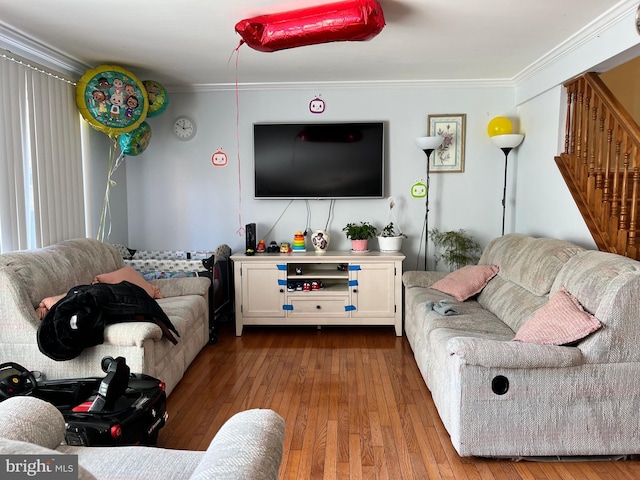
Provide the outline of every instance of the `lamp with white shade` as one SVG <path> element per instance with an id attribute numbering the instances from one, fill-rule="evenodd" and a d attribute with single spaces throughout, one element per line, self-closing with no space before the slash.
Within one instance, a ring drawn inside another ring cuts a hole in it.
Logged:
<path id="1" fill-rule="evenodd" d="M 507 170 L 508 160 L 508 156 L 510 152 L 521 144 L 524 138 L 524 134 L 515 134 L 511 133 L 507 134 L 495 135 L 490 137 L 493 143 L 501 149 L 505 156 L 504 177 L 503 192 L 502 205 L 503 209 L 502 224 L 502 235 L 504 235 L 505 227 L 506 199 Z"/>
<path id="2" fill-rule="evenodd" d="M 427 157 L 426 186 L 426 194 L 425 217 L 424 225 L 425 239 L 424 266 L 424 270 L 427 270 L 428 231 L 429 197 L 430 183 L 430 154 L 443 143 L 444 137 L 440 136 L 426 136 L 424 137 L 417 137 L 415 140 L 417 146 L 424 151 Z"/>

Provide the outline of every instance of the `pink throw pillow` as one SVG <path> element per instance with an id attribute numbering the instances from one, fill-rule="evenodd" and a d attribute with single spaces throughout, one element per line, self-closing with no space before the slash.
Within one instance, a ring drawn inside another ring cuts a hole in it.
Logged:
<path id="1" fill-rule="evenodd" d="M 52 307 L 55 304 L 66 296 L 66 294 L 56 295 L 57 296 L 48 297 L 42 300 L 39 305 L 36 309 L 36 313 L 41 321 L 46 315 Z"/>
<path id="2" fill-rule="evenodd" d="M 156 286 L 149 283 L 131 266 L 126 266 L 113 272 L 98 275 L 94 279 L 93 283 L 99 283 L 116 284 L 123 281 L 127 281 L 144 289 L 152 298 L 157 299 L 163 298 L 159 288 Z"/>
<path id="3" fill-rule="evenodd" d="M 521 326 L 513 340 L 531 343 L 551 345 L 564 345 L 576 342 L 601 328 L 602 324 L 592 315 L 586 312 L 575 297 L 568 292 L 565 288 L 561 287 L 553 296 L 546 305 L 540 308 Z"/>
<path id="4" fill-rule="evenodd" d="M 487 284 L 498 272 L 499 268 L 494 265 L 468 265 L 452 272 L 442 279 L 434 283 L 430 288 L 437 290 L 452 296 L 459 301 L 464 301 L 480 292 Z"/>

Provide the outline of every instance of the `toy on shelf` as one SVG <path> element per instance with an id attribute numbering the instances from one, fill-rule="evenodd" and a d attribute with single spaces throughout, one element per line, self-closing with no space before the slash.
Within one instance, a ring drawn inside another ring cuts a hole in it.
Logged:
<path id="1" fill-rule="evenodd" d="M 257 246 L 256 252 L 259 253 L 265 253 L 266 249 L 266 247 L 264 239 L 260 239 Z"/>
<path id="2" fill-rule="evenodd" d="M 287 242 L 282 242 L 280 245 L 280 253 L 290 253 L 291 251 L 291 247 L 289 243 Z"/>
<path id="3" fill-rule="evenodd" d="M 293 245 L 293 249 L 292 249 L 294 253 L 299 252 L 306 252 L 305 240 L 305 236 L 304 235 L 301 231 L 297 231 L 294 236 Z"/>

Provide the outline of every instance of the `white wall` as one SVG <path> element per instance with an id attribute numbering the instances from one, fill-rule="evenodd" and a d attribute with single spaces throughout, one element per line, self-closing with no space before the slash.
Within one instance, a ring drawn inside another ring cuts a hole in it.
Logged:
<path id="1" fill-rule="evenodd" d="M 520 106 L 518 110 L 521 122 L 521 132 L 526 134 L 525 140 L 518 149 L 518 157 L 515 162 L 511 162 L 517 175 L 517 187 L 511 193 L 511 201 L 508 207 L 515 208 L 514 222 L 516 231 L 536 236 L 549 236 L 569 240 L 588 248 L 596 249 L 595 244 L 559 171 L 554 159 L 564 148 L 564 112 L 560 109 L 567 104 L 563 87 L 556 87 Z"/>
<path id="2" fill-rule="evenodd" d="M 239 120 L 236 124 L 236 94 L 234 90 L 171 94 L 168 108 L 162 115 L 147 120 L 153 130 L 150 146 L 141 155 L 126 159 L 129 244 L 132 248 L 159 249 L 208 249 L 224 241 L 236 252 L 244 251 L 245 238 L 238 233 L 239 228 L 250 222 L 257 223 L 259 239 L 283 216 L 265 241 L 292 241 L 294 233 L 306 227 L 307 208 L 304 201 L 297 200 L 285 211 L 287 200 L 253 200 L 252 154 L 252 126 L 254 122 L 381 120 L 387 122 L 387 196 L 395 196 L 398 222 L 409 237 L 402 249 L 408 257 L 405 268 L 416 268 L 426 202 L 410 197 L 410 186 L 426 173 L 426 155 L 415 145 L 414 138 L 427 134 L 428 114 L 467 114 L 465 173 L 431 174 L 429 227 L 447 230 L 464 228 L 483 244 L 501 233 L 502 153 L 489 142 L 485 127 L 492 117 L 515 114 L 513 88 L 469 86 L 461 87 L 349 88 L 240 90 L 239 95 Z M 387 218 L 388 204 L 386 200 L 338 200 L 329 227 L 332 249 L 347 250 L 350 246 L 341 229 L 348 222 L 369 221 L 381 228 Z M 198 122 L 198 133 L 191 142 L 176 141 L 171 132 L 171 124 L 178 114 L 188 114 Z M 330 201 L 309 201 L 311 216 L 308 225 L 313 229 L 324 228 L 329 213 Z M 308 102 L 320 93 L 327 106 L 323 115 L 310 114 Z M 212 167 L 211 156 L 219 147 L 228 155 L 229 163 L 227 167 Z"/>
<path id="3" fill-rule="evenodd" d="M 224 241 L 237 252 L 244 250 L 244 237 L 238 233 L 245 223 L 256 222 L 261 238 L 280 220 L 266 240 L 291 241 L 296 231 L 305 229 L 307 210 L 304 201 L 296 201 L 285 211 L 287 201 L 252 200 L 252 126 L 253 122 L 380 120 L 388 121 L 387 154 L 388 194 L 397 198 L 398 221 L 410 238 L 404 243 L 405 269 L 423 268 L 419 253 L 424 215 L 424 201 L 411 198 L 409 187 L 425 174 L 426 157 L 414 144 L 414 137 L 426 134 L 428 114 L 466 113 L 467 121 L 465 173 L 432 174 L 429 227 L 447 230 L 464 228 L 484 245 L 501 232 L 504 156 L 489 140 L 485 129 L 490 119 L 501 114 L 516 119 L 516 128 L 527 134 L 524 143 L 509 155 L 508 199 L 505 231 L 565 238 L 592 249 L 596 247 L 555 165 L 554 157 L 562 150 L 565 100 L 561 83 L 588 70 L 601 70 L 628 60 L 639 43 L 634 28 L 635 4 L 623 1 L 616 9 L 613 22 L 592 25 L 580 39 L 574 39 L 555 50 L 516 80 L 517 86 L 485 87 L 489 83 L 416 86 L 323 86 L 291 89 L 268 87 L 261 90 L 241 89 L 237 110 L 235 91 L 171 93 L 169 107 L 163 115 L 148 120 L 154 133 L 149 148 L 140 156 L 127 159 L 128 244 L 133 248 L 158 249 L 209 249 Z M 385 222 L 388 204 L 386 200 L 337 201 L 329 227 L 333 250 L 350 248 L 341 230 L 347 222 L 369 221 L 379 226 Z M 197 120 L 199 132 L 192 142 L 179 142 L 172 137 L 170 125 L 178 114 L 189 114 Z M 309 205 L 311 215 L 309 226 L 313 229 L 326 225 L 329 201 L 312 201 Z M 323 115 L 309 114 L 308 102 L 319 93 L 328 105 Z M 210 157 L 219 147 L 229 156 L 229 166 L 222 168 L 212 167 Z"/>

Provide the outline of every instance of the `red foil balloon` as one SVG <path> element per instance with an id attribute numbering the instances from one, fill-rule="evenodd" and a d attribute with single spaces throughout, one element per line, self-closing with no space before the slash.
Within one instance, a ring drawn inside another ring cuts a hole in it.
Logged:
<path id="1" fill-rule="evenodd" d="M 338 41 L 357 41 L 368 40 L 379 34 L 385 24 L 382 8 L 376 0 L 349 0 L 318 6 L 311 7 L 275 14 L 262 15 L 240 21 L 235 25 L 235 30 L 249 46 L 259 51 L 270 52 L 289 48 Z"/>

